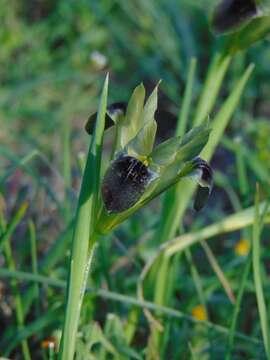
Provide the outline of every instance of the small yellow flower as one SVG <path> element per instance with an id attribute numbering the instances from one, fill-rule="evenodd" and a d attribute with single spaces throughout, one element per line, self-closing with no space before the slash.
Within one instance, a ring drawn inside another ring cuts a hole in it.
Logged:
<path id="1" fill-rule="evenodd" d="M 206 310 L 204 306 L 200 304 L 200 305 L 195 306 L 192 310 L 192 316 L 196 319 L 202 321 L 206 321 L 207 319 L 207 314 Z"/>
<path id="2" fill-rule="evenodd" d="M 249 252 L 250 246 L 249 241 L 246 239 L 240 239 L 235 245 L 234 250 L 236 254 L 236 255 L 241 256 L 247 256 Z"/>

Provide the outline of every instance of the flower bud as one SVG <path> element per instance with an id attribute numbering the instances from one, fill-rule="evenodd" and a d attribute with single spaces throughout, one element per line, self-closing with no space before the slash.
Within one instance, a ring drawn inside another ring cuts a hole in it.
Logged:
<path id="1" fill-rule="evenodd" d="M 213 15 L 213 19 L 212 24 L 213 28 L 216 33 L 220 34 L 232 31 L 239 26 L 240 26 L 247 22 L 253 18 L 258 15 L 259 10 L 255 0 L 223 0 L 216 8 Z"/>

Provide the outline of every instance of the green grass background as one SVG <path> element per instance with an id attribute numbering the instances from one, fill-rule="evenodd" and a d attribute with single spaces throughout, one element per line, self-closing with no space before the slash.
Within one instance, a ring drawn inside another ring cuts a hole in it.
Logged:
<path id="1" fill-rule="evenodd" d="M 215 1 L 171 0 L 99 0 L 66 0 L 50 1 L 2 0 L 0 12 L 0 283 L 0 355 L 16 359 L 53 359 L 57 356 L 43 344 L 51 336 L 57 344 L 64 317 L 64 298 L 75 206 L 82 174 L 82 154 L 87 151 L 88 136 L 83 129 L 87 117 L 97 109 L 100 91 L 106 72 L 110 72 L 109 102 L 127 100 L 136 85 L 143 81 L 149 93 L 160 79 L 160 106 L 177 116 L 181 108 L 190 110 L 181 113 L 188 129 L 209 115 L 219 135 L 217 147 L 205 151 L 215 171 L 215 185 L 208 206 L 199 213 L 193 213 L 191 200 L 185 193 L 190 184 L 183 183 L 139 212 L 101 241 L 95 253 L 92 272 L 82 310 L 77 345 L 77 359 L 269 359 L 269 242 L 268 207 L 270 160 L 270 50 L 268 37 L 229 58 L 216 58 L 217 53 L 224 54 L 227 41 L 212 34 L 209 20 Z M 169 260 L 159 259 L 145 275 L 145 266 L 158 254 L 161 243 L 178 236 L 179 248 L 167 247 L 165 253 L 174 253 Z M 242 238 L 250 242 L 251 255 L 239 256 L 235 251 L 235 245 Z M 205 305 L 208 320 L 200 322 L 192 317 L 192 310 L 199 304 Z M 239 84 L 251 62 L 256 65 L 243 90 Z M 93 58 L 96 51 L 106 58 L 106 66 L 100 66 Z M 190 65 L 192 57 L 198 59 L 192 75 Z M 143 289 L 144 300 L 138 296 L 138 288 Z M 230 102 L 224 107 L 225 101 L 233 93 Z M 185 87 L 192 83 L 192 93 Z"/>

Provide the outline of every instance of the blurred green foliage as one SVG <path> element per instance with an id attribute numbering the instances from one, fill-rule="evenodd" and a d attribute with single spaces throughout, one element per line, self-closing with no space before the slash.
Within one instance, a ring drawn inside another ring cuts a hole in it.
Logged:
<path id="1" fill-rule="evenodd" d="M 0 11 L 0 212 L 12 234 L 3 234 L 5 226 L 0 222 L 0 240 L 10 241 L 16 268 L 21 274 L 7 268 L 4 253 L 0 256 L 2 296 L 0 302 L 0 355 L 21 359 L 21 341 L 27 339 L 33 359 L 49 359 L 48 350 L 40 343 L 60 330 L 64 312 L 62 304 L 71 236 L 72 221 L 83 160 L 79 164 L 78 153 L 86 150 L 88 136 L 83 129 L 86 120 L 97 108 L 100 86 L 106 72 L 110 71 L 109 103 L 128 99 L 132 90 L 138 83 L 144 82 L 148 94 L 161 78 L 159 105 L 176 116 L 181 106 L 191 58 L 196 57 L 198 62 L 191 99 L 190 120 L 196 115 L 195 101 L 201 94 L 207 70 L 215 54 L 227 52 L 227 46 L 240 42 L 239 33 L 216 37 L 211 30 L 209 20 L 216 1 L 181 0 L 36 0 L 2 0 Z M 235 87 L 248 65 L 253 62 L 255 68 L 231 122 L 217 149 L 212 161 L 216 174 L 214 190 L 208 207 L 201 215 L 196 215 L 189 209 L 184 217 L 181 232 L 193 232 L 208 228 L 204 225 L 228 219 L 228 215 L 253 205 L 255 184 L 260 182 L 262 198 L 269 194 L 270 155 L 270 101 L 270 53 L 269 35 L 262 40 L 243 50 L 235 53 L 222 78 L 217 101 L 209 115 L 211 119 L 215 117 L 224 101 Z M 88 292 L 83 306 L 82 329 L 78 343 L 78 356 L 83 359 L 111 359 L 145 359 L 148 345 L 149 325 L 142 311 L 143 304 L 132 303 L 143 266 L 158 249 L 152 235 L 160 223 L 161 204 L 157 201 L 125 223 L 100 243 L 89 287 L 100 288 L 104 293 Z M 157 320 L 163 320 L 166 326 L 162 336 L 162 352 L 172 359 L 221 359 L 226 352 L 228 331 L 215 326 L 190 321 L 189 315 L 198 303 L 206 303 L 209 321 L 229 329 L 234 308 L 226 294 L 203 248 L 198 244 L 188 251 L 175 256 L 168 286 L 174 285 L 170 306 L 177 309 L 175 313 L 157 312 Z M 266 359 L 264 351 L 254 286 L 250 273 L 243 280 L 244 295 L 236 327 L 232 359 Z M 234 247 L 238 240 L 251 238 L 250 227 L 244 227 L 226 235 L 218 234 L 208 241 L 221 269 L 228 280 L 232 291 L 237 294 L 246 258 L 236 255 Z M 8 276 L 24 281 L 19 287 L 24 313 L 25 329 L 18 331 L 13 297 Z M 268 280 L 270 253 L 268 247 L 269 225 L 261 233 L 261 263 L 265 265 L 262 277 L 266 300 L 270 295 Z M 11 225 L 25 199 L 30 202 L 25 218 L 15 230 Z M 144 298 L 152 300 L 152 288 L 160 286 L 150 272 L 149 279 L 150 286 L 144 288 Z M 34 258 L 32 241 L 36 241 L 39 278 L 33 271 Z M 29 232 L 28 226 L 33 220 L 36 239 Z M 254 25 L 249 23 L 251 39 L 256 39 Z M 40 284 L 37 298 L 33 280 Z M 268 19 L 263 19 L 263 30 L 269 26 Z M 88 320 L 92 316 L 96 322 L 89 325 Z"/>

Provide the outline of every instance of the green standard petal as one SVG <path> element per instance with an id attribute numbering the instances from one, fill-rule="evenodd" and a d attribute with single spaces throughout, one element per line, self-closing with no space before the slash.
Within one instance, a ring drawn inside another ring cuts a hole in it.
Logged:
<path id="1" fill-rule="evenodd" d="M 157 127 L 157 124 L 155 120 L 151 120 L 153 121 L 148 121 L 135 137 L 127 146 L 127 152 L 132 155 L 142 157 L 148 157 L 152 151 L 154 145 Z"/>
<path id="2" fill-rule="evenodd" d="M 121 148 L 123 148 L 136 136 L 138 132 L 143 126 L 143 112 L 145 96 L 145 89 L 142 83 L 136 87 L 129 101 L 127 109 L 126 116 L 123 122 L 119 123 L 119 139 Z"/>

